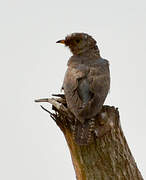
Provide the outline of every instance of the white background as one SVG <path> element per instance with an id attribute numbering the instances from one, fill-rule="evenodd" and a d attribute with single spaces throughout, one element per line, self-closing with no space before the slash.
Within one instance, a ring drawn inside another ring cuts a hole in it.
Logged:
<path id="1" fill-rule="evenodd" d="M 67 61 L 71 55 L 68 49 L 59 44 L 54 43 L 72 32 L 86 32 L 93 36 L 97 41 L 102 57 L 107 58 L 110 62 L 111 75 L 112 79 L 110 92 L 105 103 L 119 108 L 122 127 L 128 143 L 140 170 L 144 178 L 146 178 L 146 119 L 145 115 L 146 109 L 146 100 L 145 96 L 146 88 L 146 21 L 146 4 L 145 0 L 125 0 L 121 1 L 113 0 L 108 1 L 104 0 L 89 1 L 77 0 L 68 1 L 68 0 L 55 1 L 43 0 L 6 0 L 0 2 L 0 101 L 0 180 L 55 180 L 59 179 L 66 180 L 75 180 L 75 175 L 70 156 L 69 151 L 62 133 L 47 113 L 40 109 L 39 104 L 34 104 L 34 99 L 46 97 L 50 97 L 52 93 L 59 93 L 63 79 Z M 45 107 L 51 108 L 51 106 L 45 104 Z"/>

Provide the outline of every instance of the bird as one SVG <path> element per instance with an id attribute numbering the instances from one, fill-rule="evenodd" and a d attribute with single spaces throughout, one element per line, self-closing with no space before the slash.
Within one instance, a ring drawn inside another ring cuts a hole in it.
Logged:
<path id="1" fill-rule="evenodd" d="M 65 74 L 62 88 L 64 92 L 67 104 L 67 106 L 72 114 L 74 115 L 75 119 L 75 123 L 73 133 L 74 139 L 76 144 L 81 145 L 88 145 L 93 141 L 93 137 L 95 125 L 95 117 L 99 114 L 101 110 L 110 88 L 110 78 L 109 61 L 105 59 L 100 56 L 100 52 L 95 39 L 91 36 L 86 33 L 80 33 L 72 33 L 68 35 L 62 40 L 57 41 L 56 43 L 61 43 L 70 49 L 72 55 L 69 59 L 67 65 L 68 67 Z"/>

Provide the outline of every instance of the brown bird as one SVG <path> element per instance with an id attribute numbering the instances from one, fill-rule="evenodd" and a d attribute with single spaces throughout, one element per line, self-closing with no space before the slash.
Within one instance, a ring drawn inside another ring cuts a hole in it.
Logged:
<path id="1" fill-rule="evenodd" d="M 64 40 L 60 40 L 56 43 L 62 43 L 69 47 L 73 55 L 68 62 L 68 68 L 64 78 L 63 87 L 68 107 L 70 111 L 74 114 L 75 118 L 75 123 L 74 134 L 75 142 L 80 145 L 85 145 L 92 141 L 93 137 L 94 125 L 94 120 L 97 115 L 101 110 L 103 104 L 108 93 L 110 86 L 110 79 L 109 64 L 107 60 L 101 58 L 99 50 L 95 40 L 89 35 L 85 33 L 73 33 L 67 36 Z"/>

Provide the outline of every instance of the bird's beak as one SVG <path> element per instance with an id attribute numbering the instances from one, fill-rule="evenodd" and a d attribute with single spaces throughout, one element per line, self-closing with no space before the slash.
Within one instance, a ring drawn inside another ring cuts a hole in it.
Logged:
<path id="1" fill-rule="evenodd" d="M 60 43 L 65 44 L 65 40 L 60 40 L 55 43 Z"/>

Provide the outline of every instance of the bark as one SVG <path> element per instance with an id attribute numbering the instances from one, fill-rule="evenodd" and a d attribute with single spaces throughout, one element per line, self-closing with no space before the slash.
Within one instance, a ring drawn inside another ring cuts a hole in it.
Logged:
<path id="1" fill-rule="evenodd" d="M 50 112 L 41 106 L 45 110 L 50 113 L 51 117 L 55 120 L 56 124 L 59 126 L 63 133 L 67 142 L 71 155 L 73 164 L 75 171 L 77 180 L 141 180 L 143 179 L 139 170 L 131 153 L 125 138 L 120 124 L 119 113 L 117 109 L 113 107 L 107 106 L 103 106 L 101 113 L 106 113 L 106 120 L 103 122 L 102 116 L 99 115 L 96 121 L 96 129 L 94 135 L 94 139 L 92 143 L 88 145 L 81 146 L 77 145 L 74 141 L 73 134 L 74 116 L 70 113 L 67 107 L 64 97 L 59 98 L 45 99 L 36 100 L 36 102 L 48 102 L 52 104 L 53 109 L 55 113 Z"/>

